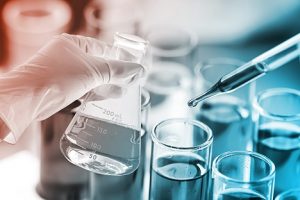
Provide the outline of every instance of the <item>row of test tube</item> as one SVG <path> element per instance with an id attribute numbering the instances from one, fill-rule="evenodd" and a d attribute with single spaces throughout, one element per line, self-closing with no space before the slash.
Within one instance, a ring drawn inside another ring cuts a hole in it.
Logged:
<path id="1" fill-rule="evenodd" d="M 212 168 L 207 168 L 212 177 L 208 183 L 212 197 L 204 196 L 202 199 L 241 199 L 253 198 L 272 199 L 274 195 L 279 199 L 288 197 L 281 197 L 280 193 L 292 194 L 289 190 L 296 190 L 300 187 L 299 180 L 299 119 L 299 99 L 299 91 L 287 88 L 270 89 L 255 95 L 255 82 L 229 94 L 221 95 L 203 102 L 191 113 L 187 109 L 180 110 L 175 107 L 181 107 L 179 87 L 173 90 L 173 98 L 169 94 L 170 103 L 160 104 L 158 110 L 178 111 L 169 116 L 185 116 L 204 123 L 212 130 L 214 139 L 211 156 L 214 161 Z M 185 91 L 189 88 L 194 95 L 205 91 L 213 85 L 219 78 L 241 66 L 243 62 L 235 59 L 223 58 L 211 59 L 198 62 L 192 70 L 194 77 L 193 84 L 189 83 L 189 77 L 180 70 L 176 70 L 178 63 L 183 64 L 190 70 L 189 63 L 178 62 L 178 58 L 162 58 L 155 59 L 155 54 L 153 67 L 160 66 L 155 70 L 163 72 L 163 66 L 169 66 L 170 74 L 177 72 L 179 78 L 172 83 L 181 82 L 181 88 Z M 159 190 L 159 194 L 152 199 L 185 199 L 201 198 L 197 196 L 188 196 L 193 194 L 202 196 L 195 191 L 200 191 L 199 186 L 194 185 L 186 186 L 190 183 L 182 177 L 181 172 L 191 175 L 190 170 L 181 171 L 179 166 L 176 173 L 176 167 L 167 169 L 159 152 L 155 161 L 155 150 L 152 150 L 152 169 L 163 177 L 176 182 L 165 182 L 157 187 L 153 180 L 164 181 L 151 174 L 150 198 Z M 171 147 L 186 149 L 190 147 L 197 147 L 197 141 L 193 132 L 189 138 L 189 131 L 197 128 L 182 128 L 178 125 L 171 126 L 168 122 L 163 122 L 157 126 L 169 125 L 161 131 L 160 139 L 154 139 L 154 148 L 156 143 Z M 185 162 L 184 160 L 178 161 L 175 155 L 167 157 L 164 162 L 168 164 L 172 163 Z M 259 186 L 250 187 L 251 183 L 264 184 L 265 189 L 251 190 Z M 222 192 L 226 193 L 225 188 L 232 188 L 234 193 L 220 198 Z M 190 189 L 175 188 L 177 184 L 175 179 Z M 148 84 L 149 91 L 166 91 L 158 89 Z M 202 154 L 199 163 L 203 162 L 207 155 Z M 243 194 L 243 189 L 250 189 L 250 194 Z M 184 136 L 177 134 L 177 130 L 184 132 Z M 193 163 L 195 156 L 191 156 L 189 163 Z M 152 112 L 156 112 L 157 107 L 153 104 Z M 173 176 L 180 176 L 176 178 L 171 176 L 169 171 L 173 171 Z M 167 86 L 173 81 L 165 81 Z M 177 62 L 170 65 L 169 60 Z M 206 178 L 200 172 L 200 177 L 204 177 L 204 183 Z M 174 188 L 174 195 L 172 193 L 170 188 Z M 162 112 L 154 116 L 158 118 Z M 155 130 L 151 135 L 155 138 Z M 209 158 L 206 164 L 210 166 Z M 165 131 L 166 138 L 162 137 Z M 184 95 L 190 96 L 186 91 Z M 240 186 L 237 182 L 244 183 Z M 244 151 L 242 152 L 231 152 L 233 151 Z M 260 171 L 256 175 L 255 171 Z M 192 189 L 197 186 L 197 190 Z M 189 57 L 185 54 L 184 58 Z M 180 35 L 178 30 L 176 34 Z M 160 85 L 163 85 L 161 80 Z M 150 39 L 151 43 L 155 45 Z"/>

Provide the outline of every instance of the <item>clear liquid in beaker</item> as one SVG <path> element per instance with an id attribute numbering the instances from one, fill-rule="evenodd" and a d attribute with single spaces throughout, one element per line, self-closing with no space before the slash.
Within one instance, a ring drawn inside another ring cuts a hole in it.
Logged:
<path id="1" fill-rule="evenodd" d="M 61 150 L 69 161 L 79 166 L 95 173 L 114 175 L 125 175 L 135 170 L 139 166 L 140 143 L 140 131 L 127 127 L 100 120 L 94 117 L 83 115 L 82 113 L 78 112 L 69 126 L 61 140 Z"/>
<path id="2" fill-rule="evenodd" d="M 151 200 L 160 200 L 171 199 L 175 200 L 188 199 L 196 199 L 203 200 L 207 199 L 206 195 L 209 184 L 209 174 L 205 167 L 205 163 L 201 157 L 197 155 L 188 154 L 174 155 L 168 155 L 157 158 L 154 162 L 156 162 L 157 169 L 152 169 L 151 174 L 151 190 L 150 192 Z"/>
<path id="3" fill-rule="evenodd" d="M 228 190 L 218 195 L 218 196 L 217 200 L 264 200 L 267 199 L 263 197 L 263 196 L 256 192 L 248 189 L 228 189 Z"/>
<path id="4" fill-rule="evenodd" d="M 145 170 L 145 164 L 146 160 L 145 155 L 146 141 L 148 136 L 145 130 L 142 125 L 141 151 L 140 165 L 134 172 L 127 175 L 119 176 L 110 176 L 92 173 L 90 175 L 90 199 L 93 200 L 103 199 L 108 200 L 121 200 L 128 199 L 143 200 L 143 192 L 144 188 L 143 185 Z M 144 131 L 144 136 L 143 134 Z"/>

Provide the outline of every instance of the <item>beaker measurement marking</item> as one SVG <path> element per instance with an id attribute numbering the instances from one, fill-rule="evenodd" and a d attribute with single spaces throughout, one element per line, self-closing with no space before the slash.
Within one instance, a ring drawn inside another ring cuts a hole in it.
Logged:
<path id="1" fill-rule="evenodd" d="M 122 120 L 121 116 L 116 116 L 118 117 L 114 117 L 111 119 L 112 121 L 121 123 L 122 121 Z"/>
<path id="2" fill-rule="evenodd" d="M 77 140 L 78 138 L 79 140 L 88 144 L 89 142 L 77 136 Z"/>
<path id="3" fill-rule="evenodd" d="M 103 108 L 93 103 L 92 105 L 96 107 L 101 110 L 103 111 L 101 112 L 107 116 L 112 117 L 113 117 L 112 120 L 114 121 L 118 121 L 116 120 L 121 121 L 122 119 L 122 115 L 119 113 L 115 113 L 115 112 L 105 108 Z"/>
<path id="4" fill-rule="evenodd" d="M 93 136 L 93 135 L 85 131 L 83 131 L 81 132 L 89 136 Z"/>
<path id="5" fill-rule="evenodd" d="M 104 135 L 108 134 L 108 130 L 106 129 L 101 127 L 97 127 L 97 132 Z"/>
<path id="6" fill-rule="evenodd" d="M 96 127 L 90 124 L 86 124 L 86 126 L 90 127 L 95 129 Z"/>
<path id="7" fill-rule="evenodd" d="M 93 142 L 90 143 L 92 144 L 90 144 L 92 148 L 97 150 L 100 151 L 102 147 L 101 145 Z"/>
<path id="8" fill-rule="evenodd" d="M 73 150 L 82 155 L 85 155 L 79 151 L 80 150 L 74 149 Z"/>
<path id="9" fill-rule="evenodd" d="M 97 159 L 97 155 L 93 154 L 91 154 L 90 153 L 89 158 L 95 160 Z"/>

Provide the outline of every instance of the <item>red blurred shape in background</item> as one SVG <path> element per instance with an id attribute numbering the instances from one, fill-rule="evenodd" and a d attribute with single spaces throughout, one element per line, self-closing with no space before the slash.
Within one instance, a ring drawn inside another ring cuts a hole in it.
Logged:
<path id="1" fill-rule="evenodd" d="M 60 23 L 63 17 L 64 18 L 72 17 L 68 21 L 67 25 L 60 29 L 57 29 L 56 32 L 48 33 L 49 35 L 58 34 L 61 32 L 76 33 L 83 25 L 82 14 L 85 6 L 90 0 L 48 0 L 48 6 L 47 1 L 31 0 L 0 0 L 0 13 L 1 11 L 0 20 L 0 69 L 23 62 L 25 57 L 26 58 L 31 55 L 37 48 L 30 48 L 40 41 L 37 40 L 44 40 L 35 46 L 39 47 L 49 39 L 49 37 L 39 37 L 42 35 L 34 35 L 38 32 L 42 33 L 44 28 L 48 25 L 50 29 L 54 22 Z M 52 17 L 53 23 L 49 22 L 44 25 L 40 19 Z M 57 16 L 59 8 L 61 8 L 61 13 L 65 12 L 65 16 L 60 16 L 58 20 L 52 16 Z M 40 2 L 46 3 L 44 9 L 36 9 Z M 33 21 L 36 17 L 37 24 L 36 28 L 31 28 Z M 67 2 L 68 8 L 64 8 L 63 2 Z M 27 33 L 31 29 L 32 29 L 32 37 Z M 28 5 L 32 5 L 32 10 L 28 10 Z M 21 12 L 18 14 L 10 14 L 17 11 Z M 10 15 L 6 20 L 4 15 L 5 15 Z M 4 10 L 4 7 L 9 7 L 9 9 Z M 24 26 L 19 22 L 23 21 Z M 29 37 L 30 41 L 25 42 Z M 46 12 L 48 8 L 51 12 Z M 14 29 L 14 24 L 18 27 Z M 28 48 L 23 44 L 29 45 Z M 56 10 L 54 8 L 57 3 Z M 33 19 L 31 23 L 29 19 Z M 19 34 L 16 30 L 20 30 Z M 21 34 L 23 30 L 25 34 Z M 71 13 L 67 10 L 71 10 Z M 24 19 L 21 19 L 22 15 Z M 34 43 L 31 46 L 30 43 Z"/>

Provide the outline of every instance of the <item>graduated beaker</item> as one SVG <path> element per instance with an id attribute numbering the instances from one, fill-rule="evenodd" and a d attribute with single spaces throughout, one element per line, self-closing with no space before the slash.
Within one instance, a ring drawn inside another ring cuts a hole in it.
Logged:
<path id="1" fill-rule="evenodd" d="M 144 179 L 146 167 L 145 165 L 147 161 L 146 158 L 146 149 L 148 134 L 148 113 L 150 109 L 150 96 L 147 90 L 142 90 L 141 107 L 141 153 L 140 164 L 137 170 L 130 174 L 121 176 L 110 176 L 92 173 L 90 173 L 90 199 L 93 200 L 103 199 L 108 200 L 130 200 L 128 199 L 140 200 L 144 199 L 143 197 L 144 185 Z"/>
<path id="2" fill-rule="evenodd" d="M 141 95 L 139 84 L 133 84 L 126 89 L 126 93 L 117 98 L 106 98 L 104 93 L 110 90 L 109 85 L 103 85 L 96 88 L 88 94 L 79 110 L 74 117 L 61 140 L 61 149 L 66 158 L 72 163 L 95 173 L 110 175 L 123 175 L 131 173 L 137 168 L 139 164 L 140 150 L 141 146 L 140 141 L 141 137 L 140 116 L 141 111 L 140 107 Z M 148 46 L 148 42 L 136 36 L 117 33 L 115 36 L 115 41 L 111 50 L 107 56 L 111 58 L 115 58 L 120 60 L 140 63 L 145 66 L 146 55 Z"/>

